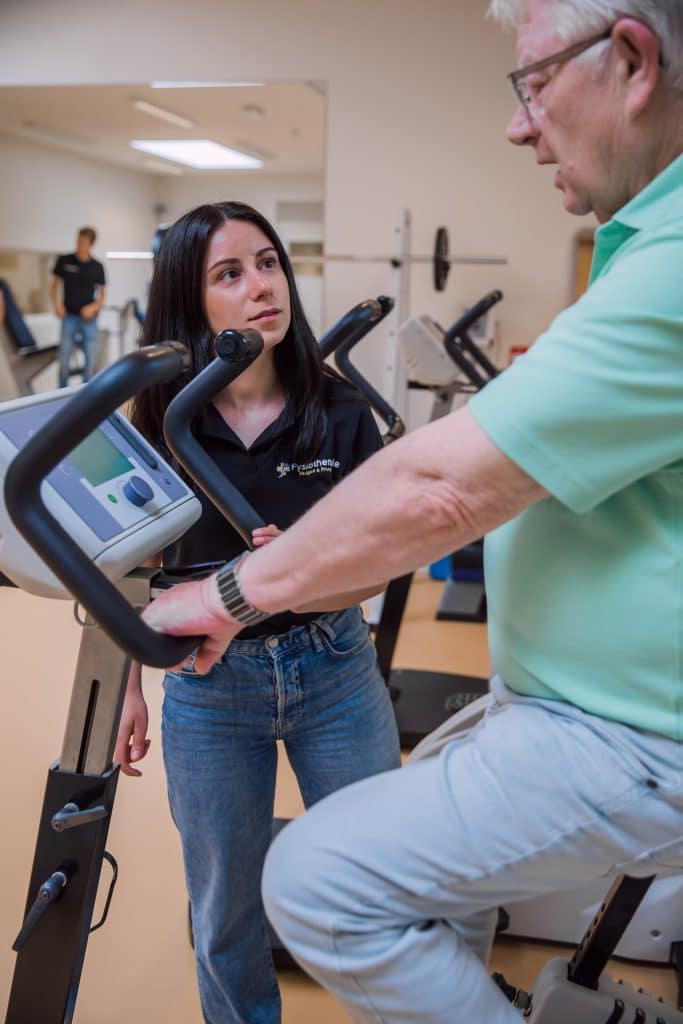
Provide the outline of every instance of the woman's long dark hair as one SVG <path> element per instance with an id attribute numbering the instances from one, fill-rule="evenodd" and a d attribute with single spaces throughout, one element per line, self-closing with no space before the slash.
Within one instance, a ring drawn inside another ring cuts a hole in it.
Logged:
<path id="1" fill-rule="evenodd" d="M 168 456 L 162 428 L 164 414 L 170 402 L 188 381 L 208 365 L 213 357 L 213 334 L 207 320 L 203 301 L 205 256 L 212 234 L 227 220 L 249 221 L 264 233 L 275 249 L 289 286 L 291 321 L 287 333 L 274 350 L 274 366 L 288 402 L 292 405 L 298 426 L 298 437 L 295 452 L 297 459 L 308 460 L 316 455 L 324 439 L 327 427 L 325 407 L 326 380 L 331 374 L 321 359 L 316 341 L 303 309 L 289 258 L 281 241 L 270 223 L 254 208 L 239 202 L 220 202 L 200 206 L 185 214 L 166 231 L 157 256 L 140 343 L 144 346 L 170 340 L 181 341 L 190 351 L 191 363 L 187 374 L 166 383 L 149 388 L 137 395 L 132 406 L 132 422 L 153 444 Z"/>

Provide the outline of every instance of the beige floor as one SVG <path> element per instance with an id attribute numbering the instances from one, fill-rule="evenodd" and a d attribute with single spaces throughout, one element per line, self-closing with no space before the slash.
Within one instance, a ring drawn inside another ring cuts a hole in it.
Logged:
<path id="1" fill-rule="evenodd" d="M 77 1024 L 117 1024 L 132 1019 L 150 1024 L 201 1024 L 186 922 L 186 905 L 178 844 L 167 810 L 159 748 L 160 672 L 149 671 L 146 686 L 152 722 L 153 743 L 142 780 L 121 779 L 108 845 L 120 863 L 120 880 L 107 925 L 90 939 L 75 1020 Z M 3 826 L 0 880 L 0 1013 L 3 1017 L 15 957 L 10 948 L 21 921 L 37 822 L 48 765 L 58 757 L 80 634 L 67 603 L 36 599 L 15 591 L 0 588 L 0 620 L 3 624 L 3 714 L 0 723 L 0 792 Z M 434 621 L 433 614 L 440 586 L 424 579 L 414 584 L 396 659 L 396 664 L 484 675 L 488 662 L 484 627 Z M 284 1024 L 341 1024 L 349 1019 L 331 997 L 301 975 L 282 975 Z M 492 967 L 528 987 L 549 955 L 558 955 L 558 948 L 507 939 L 495 945 Z M 613 972 L 671 999 L 675 992 L 674 976 L 665 968 L 615 962 Z M 276 814 L 289 817 L 299 813 L 302 806 L 290 771 L 282 758 L 278 782 Z"/>

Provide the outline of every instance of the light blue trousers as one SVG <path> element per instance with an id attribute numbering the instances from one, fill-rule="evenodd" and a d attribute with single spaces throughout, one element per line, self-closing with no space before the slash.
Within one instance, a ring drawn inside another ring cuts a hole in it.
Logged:
<path id="1" fill-rule="evenodd" d="M 520 1016 L 490 979 L 486 965 L 494 933 L 497 907 L 545 893 L 581 887 L 604 876 L 606 891 L 614 873 L 646 875 L 683 864 L 683 744 L 585 714 L 563 703 L 520 698 L 494 678 L 493 700 L 482 722 L 451 741 L 436 756 L 357 783 L 327 798 L 284 829 L 269 852 L 262 881 L 267 914 L 290 951 L 312 976 L 338 996 L 356 1024 L 520 1024 Z"/>

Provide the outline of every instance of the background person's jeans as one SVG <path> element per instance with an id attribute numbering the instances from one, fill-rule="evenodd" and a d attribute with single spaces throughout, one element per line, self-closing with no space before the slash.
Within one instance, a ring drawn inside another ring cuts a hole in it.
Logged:
<path id="1" fill-rule="evenodd" d="M 554 891 L 575 889 L 599 879 L 622 873 L 644 876 L 683 866 L 683 743 L 592 716 L 562 702 L 519 697 L 494 678 L 492 700 L 484 720 L 452 740 L 439 755 L 356 784 L 329 797 L 279 833 L 266 860 L 263 883 L 266 910 L 286 946 L 309 973 L 338 996 L 357 1024 L 520 1024 L 520 1015 L 490 978 L 486 966 L 499 906 Z"/>
<path id="2" fill-rule="evenodd" d="M 67 313 L 62 320 L 59 347 L 59 387 L 66 387 L 68 383 L 70 361 L 77 339 L 81 342 L 84 355 L 83 383 L 91 380 L 98 338 L 98 332 L 97 317 L 88 320 L 76 314 Z"/>
<path id="3" fill-rule="evenodd" d="M 283 739 L 306 805 L 360 778 L 397 767 L 401 757 L 393 710 L 360 609 L 322 615 L 312 624 L 269 637 L 234 641 L 222 661 L 204 677 L 190 671 L 166 674 L 162 724 L 164 755 L 172 814 L 181 834 L 186 879 L 190 897 L 200 995 L 205 1022 L 214 1024 L 275 1024 L 280 1018 L 279 994 L 269 946 L 260 891 L 262 865 L 271 838 L 278 739 Z"/>

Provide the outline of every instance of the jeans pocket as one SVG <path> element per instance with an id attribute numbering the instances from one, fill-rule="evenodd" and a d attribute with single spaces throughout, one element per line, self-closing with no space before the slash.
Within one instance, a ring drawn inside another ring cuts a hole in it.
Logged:
<path id="1" fill-rule="evenodd" d="M 337 658 L 349 658 L 359 653 L 370 642 L 369 633 L 364 636 L 350 638 L 343 635 L 335 637 L 334 642 L 324 635 L 322 641 L 324 646 L 328 653 Z"/>
<path id="2" fill-rule="evenodd" d="M 330 632 L 320 629 L 319 634 L 323 645 L 326 651 L 335 658 L 349 658 L 357 654 L 370 643 L 369 627 L 360 614 L 357 616 L 347 613 L 339 624 L 335 623 L 335 629 Z"/>
<path id="3" fill-rule="evenodd" d="M 197 678 L 198 674 L 194 668 L 195 656 L 193 652 L 188 658 L 181 668 L 167 671 L 166 676 L 172 679 L 175 678 L 180 680 L 191 681 Z"/>

